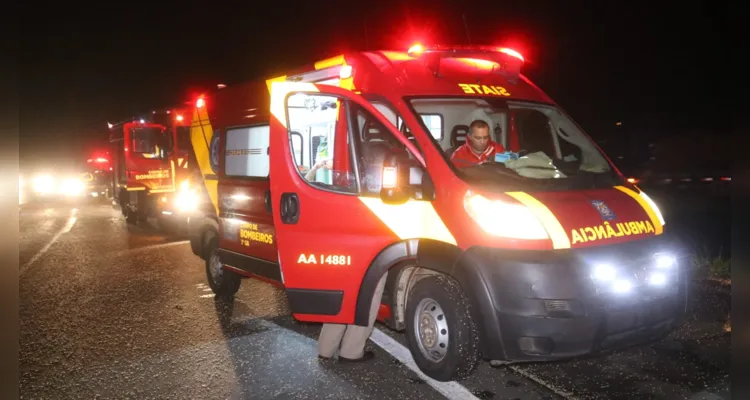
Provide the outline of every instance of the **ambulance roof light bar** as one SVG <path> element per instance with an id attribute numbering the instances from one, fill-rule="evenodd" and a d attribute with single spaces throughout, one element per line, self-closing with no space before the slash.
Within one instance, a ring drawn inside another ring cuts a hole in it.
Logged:
<path id="1" fill-rule="evenodd" d="M 436 46 L 426 47 L 418 43 L 409 48 L 407 52 L 410 57 L 424 59 L 425 64 L 437 75 L 440 62 L 443 58 L 466 58 L 481 59 L 493 62 L 499 65 L 499 71 L 513 75 L 519 75 L 521 67 L 525 61 L 522 55 L 517 51 L 509 48 L 494 46 Z"/>

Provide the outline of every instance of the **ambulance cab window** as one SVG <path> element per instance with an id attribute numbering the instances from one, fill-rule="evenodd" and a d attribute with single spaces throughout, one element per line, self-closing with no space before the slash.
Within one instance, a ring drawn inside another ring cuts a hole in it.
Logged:
<path id="1" fill-rule="evenodd" d="M 384 126 L 371 114 L 357 106 L 354 111 L 354 120 L 357 125 L 357 159 L 359 168 L 361 185 L 360 194 L 366 196 L 379 197 L 382 184 L 382 178 L 383 162 L 388 154 L 401 153 L 407 156 L 417 164 L 413 156 L 403 144 Z M 395 126 L 401 119 L 391 108 L 382 103 L 374 102 L 373 105 Z M 410 183 L 417 185 L 421 182 L 420 168 L 415 168 L 411 177 L 414 181 Z"/>
<path id="2" fill-rule="evenodd" d="M 420 116 L 425 125 L 428 129 L 433 138 L 439 141 L 443 140 L 443 118 L 441 114 L 420 114 Z M 398 121 L 398 129 L 403 132 L 408 132 L 408 128 L 406 128 L 403 120 L 399 116 Z"/>
<path id="3" fill-rule="evenodd" d="M 446 134 L 434 142 L 462 179 L 477 183 L 510 182 L 531 187 L 547 184 L 540 181 L 566 181 L 562 183 L 549 183 L 555 187 L 562 187 L 566 185 L 587 185 L 594 174 L 607 179 L 596 179 L 596 185 L 611 186 L 612 169 L 610 164 L 592 141 L 571 118 L 555 105 L 489 97 L 485 98 L 469 97 L 463 98 L 422 98 L 410 100 L 413 112 L 419 116 L 439 114 Z M 478 153 L 484 149 L 476 148 L 483 143 L 470 142 L 471 148 L 465 147 L 472 122 L 477 120 L 485 122 L 489 127 L 490 139 L 498 144 L 494 150 L 487 151 L 489 144 L 484 144 L 486 153 Z M 471 151 L 475 154 L 490 154 L 487 159 L 467 162 L 466 151 L 456 154 L 461 149 Z M 424 119 L 424 127 L 432 131 L 431 123 Z"/>
<path id="4" fill-rule="evenodd" d="M 224 167 L 226 176 L 233 177 L 267 178 L 269 173 L 269 142 L 270 134 L 268 125 L 263 125 L 259 126 L 244 127 L 228 129 L 226 133 L 226 142 L 224 158 Z"/>
<path id="5" fill-rule="evenodd" d="M 349 193 L 356 193 L 356 176 L 350 153 L 346 103 L 334 96 L 324 95 L 311 95 L 299 93 L 289 96 L 287 101 L 289 140 L 292 156 L 301 176 L 312 185 L 321 189 Z"/>

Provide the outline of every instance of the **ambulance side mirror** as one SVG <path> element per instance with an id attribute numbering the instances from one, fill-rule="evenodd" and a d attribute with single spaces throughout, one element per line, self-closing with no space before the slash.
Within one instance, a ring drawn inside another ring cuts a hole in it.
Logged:
<path id="1" fill-rule="evenodd" d="M 381 200 L 386 204 L 397 205 L 406 203 L 412 196 L 412 192 L 410 184 L 410 165 L 408 157 L 405 153 L 389 154 L 383 161 L 382 173 L 381 178 L 382 182 L 380 194 Z"/>

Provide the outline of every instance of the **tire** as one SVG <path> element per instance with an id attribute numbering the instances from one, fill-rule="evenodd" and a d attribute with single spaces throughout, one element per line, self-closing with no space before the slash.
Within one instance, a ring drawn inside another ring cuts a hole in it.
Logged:
<path id="1" fill-rule="evenodd" d="M 220 265 L 215 265 L 212 269 L 212 263 L 219 263 L 218 256 L 218 238 L 214 232 L 209 231 L 206 235 L 206 244 L 204 248 L 205 256 L 204 255 L 205 262 L 206 276 L 210 287 L 216 296 L 225 298 L 234 296 L 239 289 L 241 282 L 241 276 L 232 271 L 226 270 Z"/>
<path id="2" fill-rule="evenodd" d="M 422 372 L 433 379 L 444 382 L 468 377 L 476 367 L 479 360 L 479 345 L 476 325 L 472 319 L 469 301 L 457 282 L 445 275 L 434 275 L 418 281 L 408 295 L 405 317 L 407 339 L 412 356 Z M 425 325 L 431 329 L 426 330 L 422 328 L 423 335 L 420 335 L 420 325 Z M 423 340 L 419 338 L 424 335 L 428 336 Z"/>

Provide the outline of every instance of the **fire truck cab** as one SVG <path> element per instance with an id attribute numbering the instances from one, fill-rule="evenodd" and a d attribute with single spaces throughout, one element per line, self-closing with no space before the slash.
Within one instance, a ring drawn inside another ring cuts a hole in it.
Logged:
<path id="1" fill-rule="evenodd" d="M 275 282 L 285 289 L 293 315 L 301 321 L 367 325 L 369 306 L 378 280 L 389 271 L 379 319 L 392 328 L 405 331 L 411 353 L 423 373 L 442 382 L 467 376 L 481 359 L 503 362 L 552 360 L 583 355 L 669 333 L 687 309 L 686 274 L 664 239 L 665 222 L 658 208 L 644 192 L 628 182 L 591 139 L 557 104 L 520 73 L 524 58 L 513 50 L 489 47 L 415 47 L 407 51 L 378 51 L 347 54 L 322 61 L 308 68 L 265 82 L 236 85 L 197 100 L 190 134 L 215 214 L 190 225 L 193 251 L 205 259 L 208 282 L 217 295 L 234 295 L 244 275 Z M 450 156 L 466 145 L 472 121 L 485 121 L 492 139 L 506 150 L 483 163 L 460 165 Z"/>
<path id="2" fill-rule="evenodd" d="M 128 222 L 133 224 L 153 216 L 158 217 L 163 207 L 161 198 L 175 191 L 174 138 L 173 132 L 165 125 L 151 122 L 144 119 L 135 119 L 109 126 L 110 140 L 112 151 L 114 196 Z"/>

